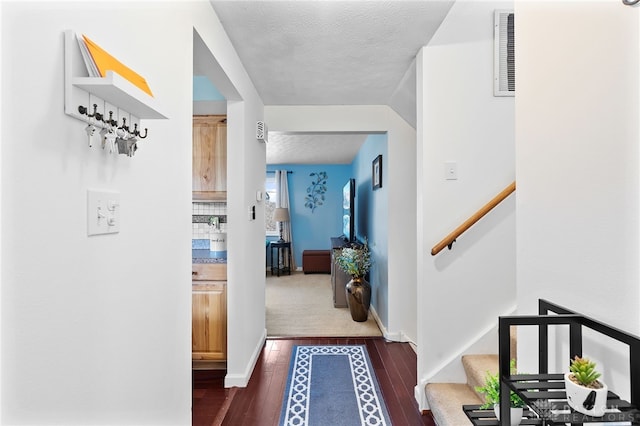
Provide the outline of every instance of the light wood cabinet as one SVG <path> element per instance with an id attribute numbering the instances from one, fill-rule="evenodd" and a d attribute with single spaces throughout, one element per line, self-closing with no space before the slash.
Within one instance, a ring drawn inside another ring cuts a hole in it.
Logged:
<path id="1" fill-rule="evenodd" d="M 226 115 L 193 116 L 193 119 L 192 182 L 193 200 L 226 200 L 227 180 L 227 132 Z"/>
<path id="2" fill-rule="evenodd" d="M 227 336 L 226 285 L 226 281 L 194 281 L 192 287 L 192 360 L 221 361 L 226 360 Z"/>
<path id="3" fill-rule="evenodd" d="M 195 262 L 192 266 L 192 280 L 197 281 L 226 281 L 227 277 L 227 265 L 223 263 L 199 263 L 195 264 Z"/>

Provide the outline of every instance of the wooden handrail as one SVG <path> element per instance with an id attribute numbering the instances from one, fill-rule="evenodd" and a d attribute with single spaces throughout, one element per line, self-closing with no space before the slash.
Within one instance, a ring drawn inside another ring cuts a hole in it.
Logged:
<path id="1" fill-rule="evenodd" d="M 436 255 L 446 247 L 450 248 L 457 238 L 483 217 L 490 211 L 516 190 L 516 183 L 515 181 L 497 195 L 473 215 L 463 223 L 432 248 L 431 255 Z"/>

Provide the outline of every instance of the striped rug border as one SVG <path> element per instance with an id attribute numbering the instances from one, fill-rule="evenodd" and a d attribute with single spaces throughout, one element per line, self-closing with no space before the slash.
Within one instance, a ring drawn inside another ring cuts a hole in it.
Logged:
<path id="1" fill-rule="evenodd" d="M 387 426 L 391 425 L 389 416 L 367 349 L 365 345 L 293 345 L 292 352 L 279 423 L 280 426 L 309 426 L 309 396 L 310 388 L 309 383 L 313 366 L 313 357 L 327 355 L 348 355 L 359 411 L 360 424 L 370 426 Z"/>

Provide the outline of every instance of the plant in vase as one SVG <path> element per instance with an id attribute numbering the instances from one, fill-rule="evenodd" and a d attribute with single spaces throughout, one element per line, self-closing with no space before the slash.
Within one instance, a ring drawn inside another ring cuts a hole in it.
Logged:
<path id="1" fill-rule="evenodd" d="M 362 246 L 354 245 L 350 247 L 342 248 L 336 258 L 336 262 L 341 269 L 353 278 L 347 283 L 345 289 L 347 302 L 353 320 L 359 322 L 367 321 L 368 315 L 368 311 L 370 306 L 371 288 L 369 282 L 364 278 L 372 266 L 371 255 L 366 239 Z"/>
<path id="2" fill-rule="evenodd" d="M 487 372 L 485 379 L 485 385 L 475 388 L 476 391 L 485 395 L 485 403 L 480 407 L 483 409 L 493 408 L 497 419 L 500 420 L 500 406 L 500 382 L 498 374 L 494 374 Z M 523 409 L 526 405 L 519 395 L 510 390 L 511 424 L 511 426 L 516 426 L 520 424 L 523 414 Z M 517 374 L 515 366 L 515 359 L 510 360 L 510 371 L 512 375 Z"/>
<path id="3" fill-rule="evenodd" d="M 576 356 L 570 363 L 569 372 L 564 376 L 567 399 L 569 406 L 580 413 L 596 417 L 600 417 L 604 415 L 606 407 L 608 389 L 606 385 L 598 380 L 602 375 L 596 371 L 596 363 L 586 358 Z"/>

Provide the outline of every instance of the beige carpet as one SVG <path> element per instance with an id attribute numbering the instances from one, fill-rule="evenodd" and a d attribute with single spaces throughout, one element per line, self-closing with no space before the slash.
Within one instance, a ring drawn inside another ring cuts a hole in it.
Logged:
<path id="1" fill-rule="evenodd" d="M 334 308 L 331 286 L 331 276 L 327 274 L 305 274 L 298 272 L 291 275 L 275 276 L 267 275 L 266 284 L 266 314 L 267 336 L 272 337 L 348 337 L 381 336 L 381 332 L 371 314 L 366 322 L 356 322 L 352 320 L 348 308 Z"/>

